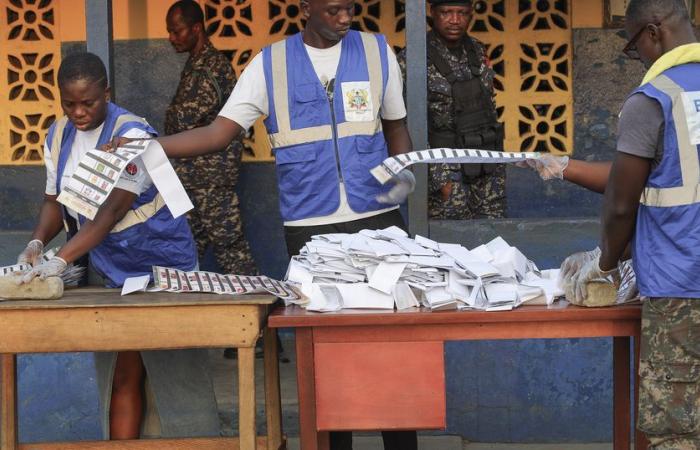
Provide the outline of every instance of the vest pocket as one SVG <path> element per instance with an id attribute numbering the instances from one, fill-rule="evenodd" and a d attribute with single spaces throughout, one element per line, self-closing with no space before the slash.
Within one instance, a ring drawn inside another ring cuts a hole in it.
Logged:
<path id="1" fill-rule="evenodd" d="M 368 198 L 374 198 L 379 192 L 389 189 L 391 185 L 383 186 L 377 182 L 371 174 L 370 170 L 381 164 L 384 159 L 388 157 L 388 153 L 383 133 L 380 132 L 372 136 L 364 135 L 356 136 L 356 148 L 358 160 L 353 171 L 354 180 L 369 188 Z"/>
<path id="2" fill-rule="evenodd" d="M 329 115 L 324 112 L 329 111 L 328 100 L 320 89 L 320 84 L 316 83 L 306 83 L 295 86 L 292 97 L 295 104 L 290 109 L 290 114 L 292 114 L 292 128 L 294 129 L 312 126 L 317 126 L 325 124 L 324 120 Z"/>
<path id="3" fill-rule="evenodd" d="M 317 152 L 316 145 L 312 144 L 303 145 L 281 149 L 277 149 L 275 153 L 275 160 L 280 192 L 280 196 L 284 198 L 296 198 L 301 193 L 312 190 L 314 185 L 319 179 L 316 161 L 317 157 Z"/>
<path id="4" fill-rule="evenodd" d="M 357 136 L 356 141 L 356 149 L 359 154 L 362 166 L 370 170 L 380 164 L 384 159 L 388 157 L 388 152 L 383 133 L 378 133 L 372 136 Z"/>

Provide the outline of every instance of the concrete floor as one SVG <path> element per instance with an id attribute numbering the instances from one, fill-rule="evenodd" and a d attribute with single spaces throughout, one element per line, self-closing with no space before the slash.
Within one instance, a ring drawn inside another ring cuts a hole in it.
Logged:
<path id="1" fill-rule="evenodd" d="M 470 443 L 460 436 L 438 435 L 433 432 L 420 432 L 419 437 L 419 450 L 611 450 L 613 446 L 609 443 L 577 444 L 509 444 L 487 443 Z M 237 407 L 237 394 L 236 361 L 223 358 L 223 351 L 219 349 L 210 350 L 210 360 L 222 426 L 225 435 L 237 435 L 238 421 L 233 412 Z M 293 337 L 283 337 L 284 354 L 290 359 L 290 363 L 280 363 L 280 376 L 283 430 L 288 439 L 288 450 L 299 450 L 299 432 L 295 358 Z M 262 359 L 256 359 L 256 382 L 257 420 L 258 434 L 265 434 L 263 371 Z M 356 433 L 354 439 L 354 450 L 382 450 L 381 438 L 378 433 Z"/>

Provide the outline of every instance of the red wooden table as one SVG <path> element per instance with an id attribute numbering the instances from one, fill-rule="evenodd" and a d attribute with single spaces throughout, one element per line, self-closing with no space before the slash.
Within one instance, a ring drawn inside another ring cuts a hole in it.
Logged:
<path id="1" fill-rule="evenodd" d="M 420 309 L 404 311 L 369 310 L 345 310 L 335 313 L 312 313 L 298 307 L 278 308 L 268 317 L 268 326 L 274 328 L 295 328 L 301 447 L 305 450 L 328 450 L 330 430 L 346 430 L 442 429 L 446 427 L 444 352 L 444 341 L 469 340 L 613 337 L 613 402 L 614 450 L 629 450 L 631 441 L 630 356 L 633 340 L 639 343 L 641 306 L 636 304 L 604 308 L 582 308 L 559 302 L 552 306 L 523 306 L 511 311 L 492 312 L 470 311 L 450 311 L 432 312 Z M 636 449 L 646 449 L 646 440 L 637 432 Z"/>

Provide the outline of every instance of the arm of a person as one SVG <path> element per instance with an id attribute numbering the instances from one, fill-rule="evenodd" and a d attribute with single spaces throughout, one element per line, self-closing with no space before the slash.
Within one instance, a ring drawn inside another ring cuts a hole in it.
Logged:
<path id="1" fill-rule="evenodd" d="M 163 136 L 156 139 L 161 145 L 169 158 L 183 158 L 199 156 L 217 152 L 226 147 L 231 141 L 240 137 L 244 131 L 243 127 L 236 122 L 222 116 L 219 116 L 210 124 L 206 126 L 189 130 L 169 136 Z"/>
<path id="2" fill-rule="evenodd" d="M 109 234 L 112 229 L 125 215 L 129 210 L 136 197 L 136 194 L 119 188 L 115 188 L 98 211 L 93 221 L 86 221 L 81 227 L 78 233 L 63 246 L 56 256 L 63 258 L 67 263 L 71 263 L 101 243 L 105 237 Z"/>
<path id="3" fill-rule="evenodd" d="M 241 138 L 244 132 L 253 125 L 258 118 L 268 114 L 268 101 L 262 54 L 258 53 L 248 65 L 241 75 L 226 103 L 215 120 L 209 125 L 182 132 L 174 135 L 159 137 L 158 141 L 163 147 L 168 157 L 175 158 L 193 157 L 216 152 L 226 147 L 232 140 Z"/>
<path id="4" fill-rule="evenodd" d="M 636 218 L 640 199 L 650 172 L 652 160 L 625 153 L 619 152 L 612 166 L 610 177 L 605 193 L 602 216 L 601 254 L 599 264 L 601 270 L 610 270 L 617 267 L 618 262 L 623 256 L 634 234 Z"/>
<path id="5" fill-rule="evenodd" d="M 600 193 L 605 192 L 606 187 L 610 174 L 612 163 L 608 161 L 604 162 L 592 162 L 569 159 L 568 165 L 563 173 L 564 179 L 578 185 L 595 192 Z"/>
<path id="6" fill-rule="evenodd" d="M 32 235 L 32 240 L 37 239 L 41 241 L 45 245 L 49 243 L 61 230 L 63 226 L 63 217 L 62 206 L 58 203 L 56 195 L 45 194 L 43 203 L 40 210 L 38 223 Z"/>
<path id="7" fill-rule="evenodd" d="M 397 120 L 390 120 L 382 119 L 382 125 L 385 139 L 387 143 L 389 155 L 392 156 L 412 151 L 412 142 L 406 125 L 405 118 Z"/>
<path id="8" fill-rule="evenodd" d="M 403 153 L 407 153 L 413 150 L 412 142 L 406 124 L 406 112 L 404 100 L 403 81 L 400 65 L 391 47 L 387 46 L 387 51 L 389 71 L 387 85 L 381 108 L 381 118 L 384 135 L 387 143 L 390 157 Z"/>
<path id="9" fill-rule="evenodd" d="M 443 163 L 429 164 L 429 181 L 428 185 L 430 193 L 435 193 L 439 191 L 443 201 L 447 201 L 451 195 L 452 189 L 452 181 L 451 177 L 452 171 L 449 164 Z"/>
<path id="10" fill-rule="evenodd" d="M 63 212 L 62 205 L 58 203 L 56 187 L 58 174 L 53 162 L 50 148 L 45 141 L 44 146 L 44 163 L 46 171 L 46 184 L 44 196 L 44 200 L 41 205 L 37 224 L 32 235 L 32 240 L 37 239 L 46 245 L 58 234 L 63 226 Z"/>

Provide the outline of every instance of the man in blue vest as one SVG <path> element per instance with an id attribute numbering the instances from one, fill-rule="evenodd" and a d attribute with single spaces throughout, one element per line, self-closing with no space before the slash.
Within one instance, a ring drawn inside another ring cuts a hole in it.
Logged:
<path id="1" fill-rule="evenodd" d="M 577 296 L 586 297 L 586 284 L 594 279 L 616 276 L 618 262 L 630 243 L 639 290 L 644 299 L 642 326 L 638 428 L 646 434 L 653 449 L 700 449 L 700 241 L 700 165 L 698 156 L 700 148 L 700 51 L 684 0 L 631 0 L 627 9 L 625 26 L 629 41 L 623 51 L 630 57 L 641 60 L 649 69 L 641 85 L 628 98 L 622 108 L 618 131 L 617 153 L 606 190 L 602 216 L 602 232 L 599 256 L 590 259 L 571 277 Z"/>
<path id="2" fill-rule="evenodd" d="M 415 186 L 415 179 L 410 171 L 402 171 L 390 186 L 381 186 L 369 172 L 388 156 L 411 151 L 412 145 L 405 123 L 406 112 L 403 100 L 401 72 L 395 57 L 384 36 L 350 30 L 355 8 L 354 0 L 301 0 L 300 4 L 306 23 L 304 31 L 267 47 L 249 63 L 220 114 L 210 125 L 158 139 L 170 158 L 193 157 L 218 151 L 251 127 L 259 117 L 266 116 L 265 123 L 275 155 L 281 214 L 284 221 L 287 248 L 290 255 L 295 255 L 313 235 L 327 233 L 354 233 L 364 229 L 378 229 L 393 226 L 405 227 L 398 208 Z M 385 448 L 400 450 L 417 449 L 415 431 L 383 432 Z M 352 449 L 352 435 L 345 433 L 331 433 L 331 449 Z"/>

